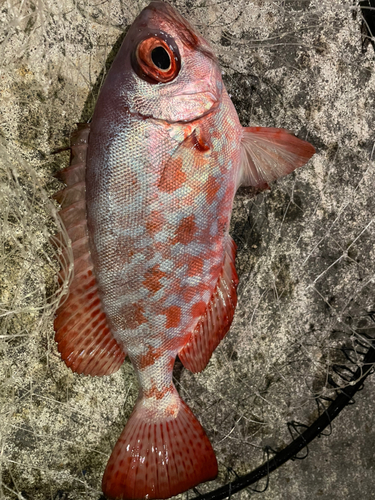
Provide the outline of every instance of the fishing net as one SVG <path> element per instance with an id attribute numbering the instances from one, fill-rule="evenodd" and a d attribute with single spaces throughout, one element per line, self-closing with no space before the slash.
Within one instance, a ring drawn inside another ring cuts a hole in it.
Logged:
<path id="1" fill-rule="evenodd" d="M 238 309 L 230 332 L 214 354 L 208 368 L 195 376 L 177 364 L 174 383 L 207 431 L 220 463 L 218 480 L 198 488 L 201 493 L 209 492 L 253 470 L 282 451 L 306 429 L 312 429 L 320 414 L 332 420 L 328 408 L 341 396 L 349 401 L 373 363 L 375 292 L 374 103 L 375 77 L 369 18 L 363 22 L 359 6 L 350 0 L 190 1 L 179 0 L 171 2 L 212 43 L 223 70 L 223 77 L 243 125 L 284 127 L 312 143 L 318 150 L 311 162 L 263 193 L 240 191 L 235 200 L 231 232 L 238 246 L 237 267 L 240 278 Z M 69 163 L 69 137 L 77 122 L 89 120 L 98 91 L 126 29 L 147 2 L 83 0 L 16 1 L 4 1 L 0 8 L 1 113 L 0 124 L 0 441 L 0 499 L 99 499 L 101 476 L 113 446 L 131 412 L 137 395 L 137 384 L 128 359 L 114 376 L 97 378 L 74 375 L 61 360 L 54 341 L 53 316 L 60 299 L 64 296 L 71 274 L 67 252 L 67 277 L 59 284 L 56 254 L 61 254 L 61 245 L 54 236 L 61 228 L 51 196 L 62 186 L 52 175 Z M 265 499 L 299 498 L 297 467 L 292 480 L 263 493 Z M 374 483 L 369 466 L 362 468 L 363 491 L 368 498 Z M 349 425 L 358 426 L 358 417 L 347 415 Z M 339 496 L 349 498 L 347 481 Z M 364 386 L 374 394 L 371 376 Z M 323 491 L 319 498 L 332 498 L 331 490 Z M 250 497 L 252 490 L 244 490 L 239 496 Z M 374 438 L 370 420 L 366 432 Z M 361 2 L 371 11 L 371 2 Z M 318 486 L 309 497 L 318 496 Z M 368 416 L 374 410 L 369 401 Z M 340 430 L 340 418 L 333 424 Z"/>

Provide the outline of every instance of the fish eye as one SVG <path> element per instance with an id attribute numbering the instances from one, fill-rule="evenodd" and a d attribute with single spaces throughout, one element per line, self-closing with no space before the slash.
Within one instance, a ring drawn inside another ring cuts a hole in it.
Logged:
<path id="1" fill-rule="evenodd" d="M 174 80 L 180 71 L 181 63 L 180 53 L 176 44 L 172 37 L 162 32 L 147 37 L 140 41 L 131 55 L 131 63 L 134 70 L 139 77 L 148 82 L 153 84 L 170 82 Z"/>
<path id="2" fill-rule="evenodd" d="M 169 69 L 171 64 L 169 55 L 166 50 L 161 46 L 157 46 L 159 47 L 154 48 L 151 53 L 151 58 L 154 64 L 160 69 L 164 71 L 168 70 Z"/>

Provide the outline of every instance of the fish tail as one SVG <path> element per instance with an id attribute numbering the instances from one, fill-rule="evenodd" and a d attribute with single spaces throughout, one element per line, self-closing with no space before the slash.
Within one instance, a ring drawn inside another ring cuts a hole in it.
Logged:
<path id="1" fill-rule="evenodd" d="M 217 461 L 211 445 L 202 427 L 189 408 L 178 395 L 173 385 L 171 392 L 160 397 L 140 397 L 130 418 L 114 448 L 103 477 L 102 486 L 104 494 L 111 499 L 165 499 L 183 492 L 202 482 L 214 479 L 217 475 Z"/>

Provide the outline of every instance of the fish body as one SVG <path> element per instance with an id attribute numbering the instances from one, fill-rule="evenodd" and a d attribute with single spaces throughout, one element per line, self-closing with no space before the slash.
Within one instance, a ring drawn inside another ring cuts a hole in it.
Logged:
<path id="1" fill-rule="evenodd" d="M 176 355 L 193 373 L 204 369 L 213 351 L 229 329 L 236 305 L 237 276 L 234 265 L 235 246 L 228 232 L 234 196 L 238 185 L 262 186 L 304 164 L 314 152 L 312 146 L 281 129 L 243 128 L 222 82 L 220 68 L 209 44 L 166 2 L 152 2 L 133 23 L 113 64 L 100 94 L 90 126 L 82 126 L 72 138 L 72 164 L 59 176 L 69 185 L 56 196 L 63 206 L 61 215 L 72 241 L 75 273 L 67 301 L 60 308 L 55 322 L 56 336 L 63 359 L 75 371 L 94 375 L 109 374 L 118 369 L 127 353 L 135 369 L 139 383 L 139 396 L 134 410 L 112 453 L 103 477 L 103 491 L 110 498 L 165 498 L 175 495 L 217 475 L 216 458 L 206 434 L 173 385 L 172 372 Z"/>

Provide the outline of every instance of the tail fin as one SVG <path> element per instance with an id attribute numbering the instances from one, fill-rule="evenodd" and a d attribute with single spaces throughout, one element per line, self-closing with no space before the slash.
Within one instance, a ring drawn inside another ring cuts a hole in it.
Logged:
<path id="1" fill-rule="evenodd" d="M 138 401 L 134 410 L 127 424 L 115 446 L 104 473 L 102 484 L 103 492 L 108 498 L 118 500 L 133 499 L 165 499 L 183 492 L 202 482 L 214 479 L 217 475 L 217 461 L 211 445 L 203 429 L 189 408 L 181 399 L 174 388 L 173 405 L 165 406 L 164 401 L 151 398 L 144 398 Z"/>

